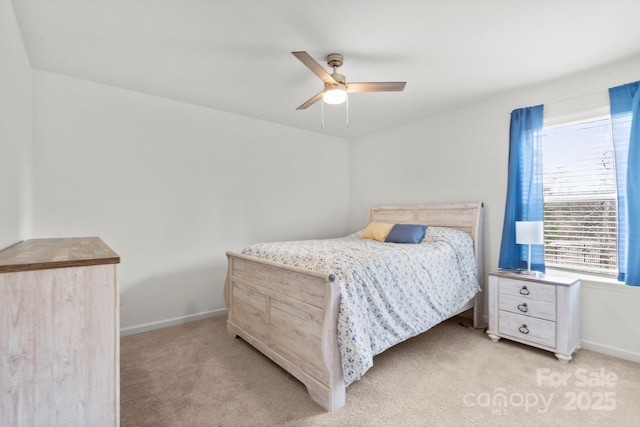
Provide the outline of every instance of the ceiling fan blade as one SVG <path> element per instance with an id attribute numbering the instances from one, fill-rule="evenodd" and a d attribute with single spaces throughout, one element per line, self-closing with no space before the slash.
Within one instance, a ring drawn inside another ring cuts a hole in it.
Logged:
<path id="1" fill-rule="evenodd" d="M 337 83 L 333 77 L 314 59 L 305 51 L 297 51 L 291 53 L 297 58 L 315 74 L 324 82 L 330 84 L 335 84 Z"/>
<path id="2" fill-rule="evenodd" d="M 324 93 L 324 90 L 315 95 L 304 103 L 299 106 L 296 110 L 302 110 L 307 108 L 315 103 L 320 100 L 321 100 Z"/>
<path id="3" fill-rule="evenodd" d="M 407 82 L 358 82 L 354 83 L 347 83 L 347 93 L 368 92 L 374 92 L 397 91 L 403 91 Z"/>

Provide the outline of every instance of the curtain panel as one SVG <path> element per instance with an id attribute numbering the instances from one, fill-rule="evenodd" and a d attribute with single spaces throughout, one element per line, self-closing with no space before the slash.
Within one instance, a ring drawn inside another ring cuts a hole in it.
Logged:
<path id="1" fill-rule="evenodd" d="M 613 141 L 615 154 L 618 208 L 618 265 L 619 271 L 618 280 L 629 285 L 640 286 L 640 117 L 640 82 L 634 82 L 609 89 Z"/>
<path id="2" fill-rule="evenodd" d="M 543 185 L 542 178 L 542 149 L 543 105 L 513 110 L 511 114 L 509 150 L 507 195 L 499 262 L 499 268 L 512 269 L 527 269 L 528 248 L 524 245 L 516 245 L 515 221 L 544 221 Z M 531 270 L 545 272 L 544 247 L 540 245 L 531 245 Z"/>

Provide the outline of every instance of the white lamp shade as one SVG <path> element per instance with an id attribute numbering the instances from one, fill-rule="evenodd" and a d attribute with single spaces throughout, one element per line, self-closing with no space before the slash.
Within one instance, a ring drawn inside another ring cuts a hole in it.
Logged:
<path id="1" fill-rule="evenodd" d="M 344 89 L 344 85 L 339 85 L 336 87 L 331 89 L 325 90 L 323 97 L 324 102 L 328 104 L 340 104 L 346 101 L 347 94 Z"/>
<path id="2" fill-rule="evenodd" d="M 544 243 L 544 221 L 516 221 L 516 244 L 540 245 Z"/>

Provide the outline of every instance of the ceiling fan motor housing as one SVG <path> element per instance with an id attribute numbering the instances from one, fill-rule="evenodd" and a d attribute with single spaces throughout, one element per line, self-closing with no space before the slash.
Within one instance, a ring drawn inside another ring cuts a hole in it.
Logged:
<path id="1" fill-rule="evenodd" d="M 334 72 L 334 73 L 331 74 L 331 76 L 335 81 L 344 85 L 346 83 L 345 76 L 339 73 Z"/>

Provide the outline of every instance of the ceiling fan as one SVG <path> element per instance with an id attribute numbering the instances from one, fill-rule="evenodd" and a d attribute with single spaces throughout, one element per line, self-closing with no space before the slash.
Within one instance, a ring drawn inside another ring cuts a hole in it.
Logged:
<path id="1" fill-rule="evenodd" d="M 297 58 L 324 82 L 324 89 L 299 106 L 296 110 L 302 110 L 307 108 L 321 99 L 326 103 L 331 104 L 339 104 L 345 101 L 348 93 L 369 92 L 403 91 L 407 82 L 361 82 L 347 83 L 344 75 L 337 73 L 336 69 L 343 65 L 343 55 L 336 53 L 332 53 L 327 56 L 327 64 L 333 68 L 333 73 L 329 74 L 324 68 L 305 51 L 297 51 L 291 53 Z"/>

